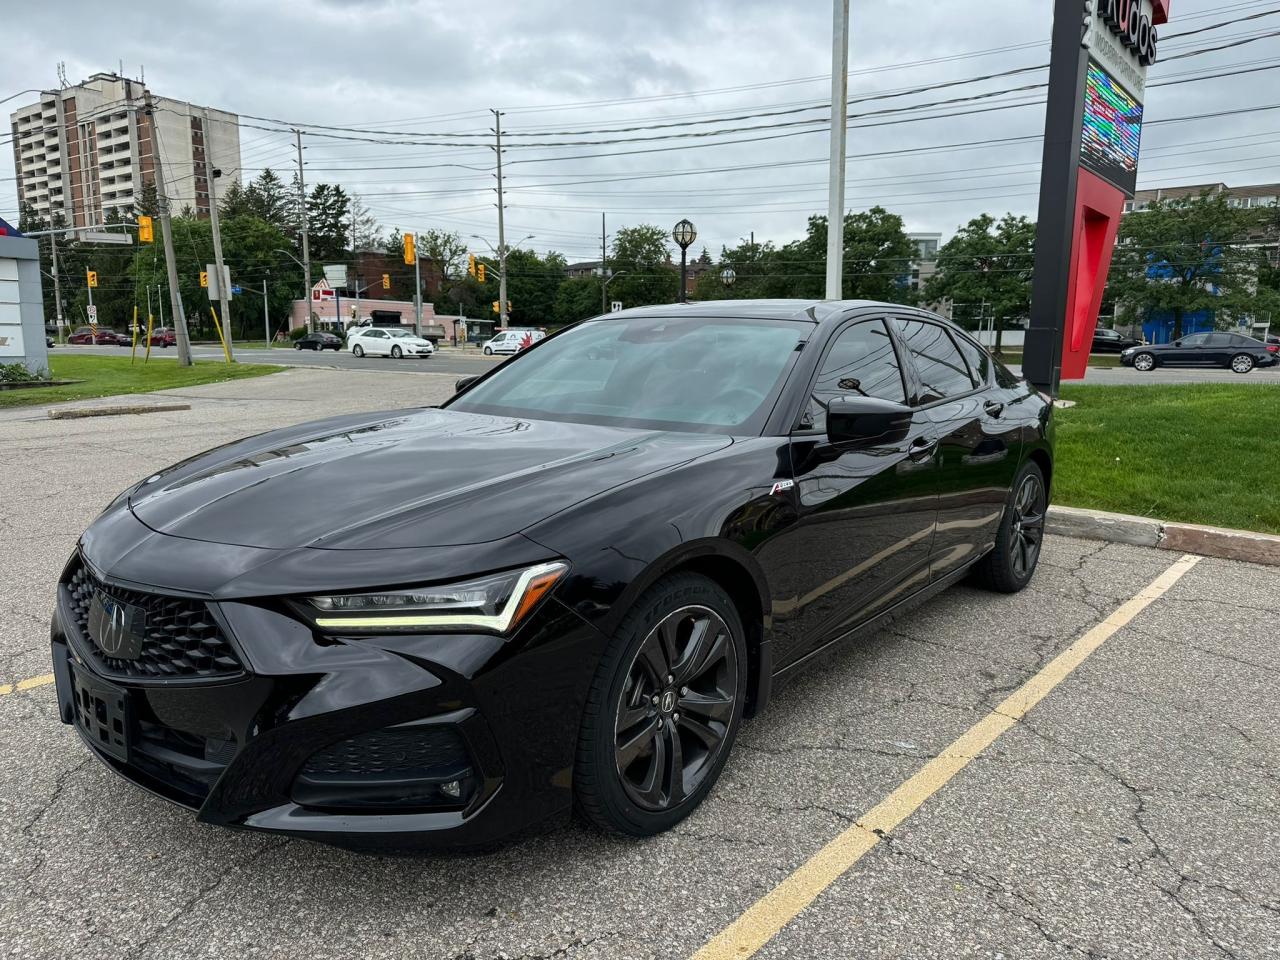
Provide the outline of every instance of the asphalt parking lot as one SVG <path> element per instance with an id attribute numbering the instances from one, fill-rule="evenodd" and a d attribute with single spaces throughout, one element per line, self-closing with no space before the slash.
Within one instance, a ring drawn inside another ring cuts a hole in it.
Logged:
<path id="1" fill-rule="evenodd" d="M 672 832 L 646 842 L 611 842 L 573 823 L 484 856 L 437 858 L 380 857 L 197 825 L 189 813 L 140 792 L 88 756 L 72 730 L 58 722 L 46 648 L 53 584 L 80 531 L 123 486 L 157 467 L 241 435 L 330 413 L 429 404 L 449 395 L 454 376 L 294 370 L 277 376 L 177 391 L 193 409 L 142 416 L 50 421 L 37 409 L 6 411 L 0 419 L 0 462 L 5 480 L 0 525 L 0 955 L 7 958 L 408 957 L 448 960 L 639 958 L 1063 957 L 1246 958 L 1280 956 L 1280 725 L 1276 718 L 1280 656 L 1274 639 L 1280 570 L 1120 545 L 1050 538 L 1033 587 L 1010 598 L 957 587 L 868 640 L 849 646 L 781 688 L 766 714 L 746 725 L 724 777 L 703 808 Z"/>

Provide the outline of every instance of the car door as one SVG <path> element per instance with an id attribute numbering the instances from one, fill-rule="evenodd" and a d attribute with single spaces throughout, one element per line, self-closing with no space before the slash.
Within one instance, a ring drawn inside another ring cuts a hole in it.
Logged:
<path id="1" fill-rule="evenodd" d="M 1006 410 L 1012 395 L 992 382 L 992 362 L 985 350 L 956 330 L 923 318 L 896 318 L 895 326 L 911 361 L 909 368 L 914 375 L 913 403 L 930 417 L 938 444 L 937 468 L 933 475 L 938 497 L 938 516 L 931 557 L 931 579 L 937 580 L 962 568 L 993 546 L 1018 464 L 1021 445 L 1021 426 Z"/>
<path id="2" fill-rule="evenodd" d="M 1236 352 L 1233 348 L 1233 337 L 1226 333 L 1209 333 L 1206 338 L 1204 350 L 1205 366 L 1227 367 Z"/>
<path id="3" fill-rule="evenodd" d="M 1208 334 L 1193 334 L 1176 341 L 1160 356 L 1161 363 L 1168 366 L 1201 366 L 1207 363 L 1204 349 Z"/>
<path id="4" fill-rule="evenodd" d="M 826 440 L 825 407 L 834 396 L 859 395 L 906 403 L 906 382 L 897 349 L 883 317 L 856 319 L 839 328 L 829 340 L 808 390 L 809 399 L 792 435 L 790 450 L 798 505 L 797 522 L 770 544 L 768 561 L 775 599 L 773 608 L 775 663 L 780 669 L 841 636 L 927 583 L 929 558 L 936 514 L 936 497 L 931 476 L 936 467 L 930 439 L 933 424 L 924 412 L 914 418 L 908 435 L 898 442 L 852 449 L 837 449 Z"/>

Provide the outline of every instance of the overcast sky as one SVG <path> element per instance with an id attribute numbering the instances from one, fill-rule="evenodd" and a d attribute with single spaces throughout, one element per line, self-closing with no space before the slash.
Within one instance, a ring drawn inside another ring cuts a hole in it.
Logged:
<path id="1" fill-rule="evenodd" d="M 610 228 L 645 222 L 667 227 L 687 215 L 712 253 L 749 235 L 782 243 L 802 235 L 808 214 L 826 211 L 826 128 L 785 126 L 708 137 L 582 146 L 531 146 L 787 123 L 820 117 L 819 110 L 647 131 L 577 133 L 817 106 L 829 93 L 831 4 L 826 0 L 609 3 L 492 0 L 480 5 L 408 0 L 230 0 L 217 3 L 147 0 L 118 4 L 60 0 L 8 13 L 0 49 L 0 99 L 27 87 L 55 87 L 59 60 L 73 83 L 99 70 L 141 74 L 156 94 L 273 120 L 411 132 L 422 146 L 306 138 L 307 179 L 335 181 L 362 195 L 387 230 L 443 227 L 496 240 L 492 151 L 442 133 L 485 134 L 493 106 L 505 111 L 509 243 L 561 251 L 570 261 L 598 257 L 601 211 Z M 1035 213 L 1040 147 L 1037 139 L 962 147 L 947 145 L 1040 136 L 1044 108 L 1032 106 L 850 129 L 847 207 L 857 210 L 879 203 L 904 216 L 909 230 L 949 233 L 976 213 Z M 1045 64 L 1047 60 L 1052 0 L 986 1 L 852 0 L 850 98 Z M 1277 137 L 1280 109 L 1249 115 L 1147 126 L 1139 186 L 1225 181 L 1234 184 L 1280 181 Z M 1175 61 L 1175 54 L 1280 30 L 1280 14 L 1165 42 L 1149 83 L 1280 63 L 1280 36 Z M 1280 101 L 1280 70 L 1150 88 L 1146 120 L 1157 121 Z M 1280 8 L 1279 2 L 1175 0 L 1166 36 Z M 240 139 L 247 178 L 269 165 L 288 181 L 295 161 L 291 134 L 243 126 Z M 850 106 L 852 112 L 881 110 L 1038 83 L 1042 72 Z M 0 148 L 0 216 L 16 216 L 11 146 Z M 1036 100 L 1041 90 L 920 112 L 916 116 Z"/>

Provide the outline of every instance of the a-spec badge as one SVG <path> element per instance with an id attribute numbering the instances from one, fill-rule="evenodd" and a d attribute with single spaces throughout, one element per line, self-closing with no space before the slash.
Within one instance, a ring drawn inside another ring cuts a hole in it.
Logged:
<path id="1" fill-rule="evenodd" d="M 793 489 L 795 485 L 794 480 L 782 480 L 774 483 L 769 494 L 774 495 Z"/>

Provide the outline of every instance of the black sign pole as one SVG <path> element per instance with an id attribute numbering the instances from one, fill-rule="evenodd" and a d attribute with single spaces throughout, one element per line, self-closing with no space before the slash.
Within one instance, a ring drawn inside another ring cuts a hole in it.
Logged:
<path id="1" fill-rule="evenodd" d="M 1085 42 L 1092 14 L 1091 0 L 1055 0 L 1055 4 L 1035 251 L 1030 320 L 1024 347 L 1023 374 L 1034 386 L 1054 397 L 1058 394 L 1074 240 L 1076 204 L 1082 125 L 1082 108 L 1088 64 L 1088 51 Z"/>

